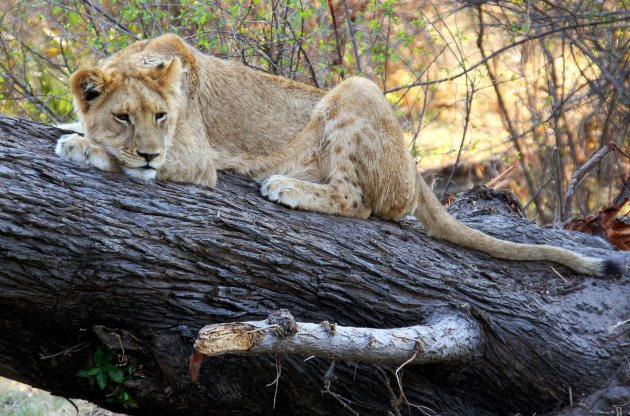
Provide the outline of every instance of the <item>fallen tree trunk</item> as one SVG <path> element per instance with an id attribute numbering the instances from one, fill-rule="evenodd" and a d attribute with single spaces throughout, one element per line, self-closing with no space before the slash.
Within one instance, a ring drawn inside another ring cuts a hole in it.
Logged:
<path id="1" fill-rule="evenodd" d="M 135 414 L 168 415 L 249 414 L 401 414 L 487 415 L 547 413 L 572 405 L 607 411 L 622 407 L 630 377 L 627 355 L 630 350 L 629 253 L 613 251 L 604 241 L 579 233 L 541 228 L 516 214 L 519 205 L 507 194 L 478 190 L 455 202 L 451 212 L 472 227 L 511 241 L 552 244 L 619 261 L 626 272 L 622 278 L 608 280 L 574 275 L 567 268 L 542 262 L 524 263 L 501 261 L 430 238 L 416 221 L 386 222 L 373 219 L 366 221 L 289 210 L 260 198 L 255 183 L 232 174 L 220 174 L 217 190 L 164 182 L 148 185 L 60 160 L 52 152 L 59 130 L 31 122 L 0 117 L 0 331 L 0 374 L 67 397 L 82 397 L 109 408 Z M 398 328 L 425 325 L 453 316 L 462 316 L 480 331 L 469 339 L 472 352 L 456 359 L 419 364 L 368 364 L 321 357 L 277 354 L 223 355 L 204 359 L 197 384 L 190 378 L 188 365 L 198 330 L 206 325 L 259 320 L 284 307 L 300 322 L 327 322 L 345 327 Z"/>

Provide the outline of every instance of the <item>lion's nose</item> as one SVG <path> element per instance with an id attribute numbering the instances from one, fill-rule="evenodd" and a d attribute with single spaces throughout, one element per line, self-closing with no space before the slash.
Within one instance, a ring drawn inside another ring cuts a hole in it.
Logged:
<path id="1" fill-rule="evenodd" d="M 138 151 L 137 154 L 145 158 L 147 162 L 149 162 L 153 160 L 159 156 L 161 154 L 159 153 L 145 153 Z"/>

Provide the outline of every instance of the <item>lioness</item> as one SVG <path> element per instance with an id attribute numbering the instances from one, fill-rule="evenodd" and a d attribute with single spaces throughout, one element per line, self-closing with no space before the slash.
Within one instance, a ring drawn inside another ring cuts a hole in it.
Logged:
<path id="1" fill-rule="evenodd" d="M 347 78 L 329 92 L 200 53 L 176 35 L 168 34 L 152 40 L 137 42 L 108 58 L 97 68 L 80 69 L 71 76 L 70 83 L 80 121 L 70 127 L 85 135 L 73 134 L 59 138 L 56 151 L 59 156 L 91 165 L 106 171 L 122 171 L 130 176 L 148 181 L 155 179 L 215 186 L 218 170 L 229 169 L 262 181 L 261 194 L 270 200 L 292 208 L 363 218 L 373 215 L 382 219 L 395 220 L 413 212 L 432 236 L 482 251 L 498 258 L 514 260 L 545 260 L 560 263 L 580 273 L 598 275 L 619 272 L 617 265 L 611 261 L 583 256 L 564 249 L 543 245 L 518 244 L 495 239 L 462 224 L 449 215 L 418 173 L 391 107 L 375 84 L 364 78 Z"/>

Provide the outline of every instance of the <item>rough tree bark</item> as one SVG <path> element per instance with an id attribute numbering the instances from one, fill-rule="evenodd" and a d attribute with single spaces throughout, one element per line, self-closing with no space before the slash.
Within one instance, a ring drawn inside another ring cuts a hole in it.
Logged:
<path id="1" fill-rule="evenodd" d="M 576 415 L 587 407 L 608 412 L 629 407 L 630 296 L 629 253 L 615 252 L 603 241 L 583 234 L 542 228 L 517 215 L 519 205 L 508 195 L 479 190 L 459 199 L 450 209 L 463 221 L 494 236 L 515 241 L 553 244 L 618 260 L 627 272 L 619 279 L 593 279 L 552 264 L 507 262 L 432 239 L 416 221 L 386 222 L 373 219 L 366 221 L 289 210 L 260 198 L 255 183 L 232 174 L 221 174 L 217 190 L 172 183 L 141 184 L 119 174 L 108 174 L 60 160 L 52 152 L 59 130 L 28 121 L 0 117 L 0 374 L 67 397 L 81 397 L 118 411 L 122 405 L 106 401 L 114 385 L 101 390 L 76 373 L 88 367 L 96 348 L 112 348 L 135 368 L 123 384 L 139 405 L 127 413 L 164 415 L 253 414 L 409 414 L 488 415 L 561 412 Z M 480 329 L 480 345 L 468 360 L 406 366 L 395 375 L 398 365 L 372 365 L 339 360 L 331 368 L 331 358 L 288 355 L 228 355 L 204 359 L 198 385 L 189 378 L 188 362 L 198 330 L 207 324 L 260 320 L 284 307 L 301 322 L 329 321 L 345 326 L 384 328 L 415 326 L 457 313 L 474 321 Z M 280 372 L 277 385 L 268 386 Z"/>

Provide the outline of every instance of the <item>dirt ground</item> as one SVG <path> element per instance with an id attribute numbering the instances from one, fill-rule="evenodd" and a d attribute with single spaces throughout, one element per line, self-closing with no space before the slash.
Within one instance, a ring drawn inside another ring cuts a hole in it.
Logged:
<path id="1" fill-rule="evenodd" d="M 7 416 L 117 416 L 125 416 L 102 409 L 91 403 L 86 401 L 73 399 L 71 403 L 68 399 L 54 396 L 49 393 L 15 381 L 0 377 L 0 415 Z M 77 407 L 75 408 L 72 403 Z"/>

